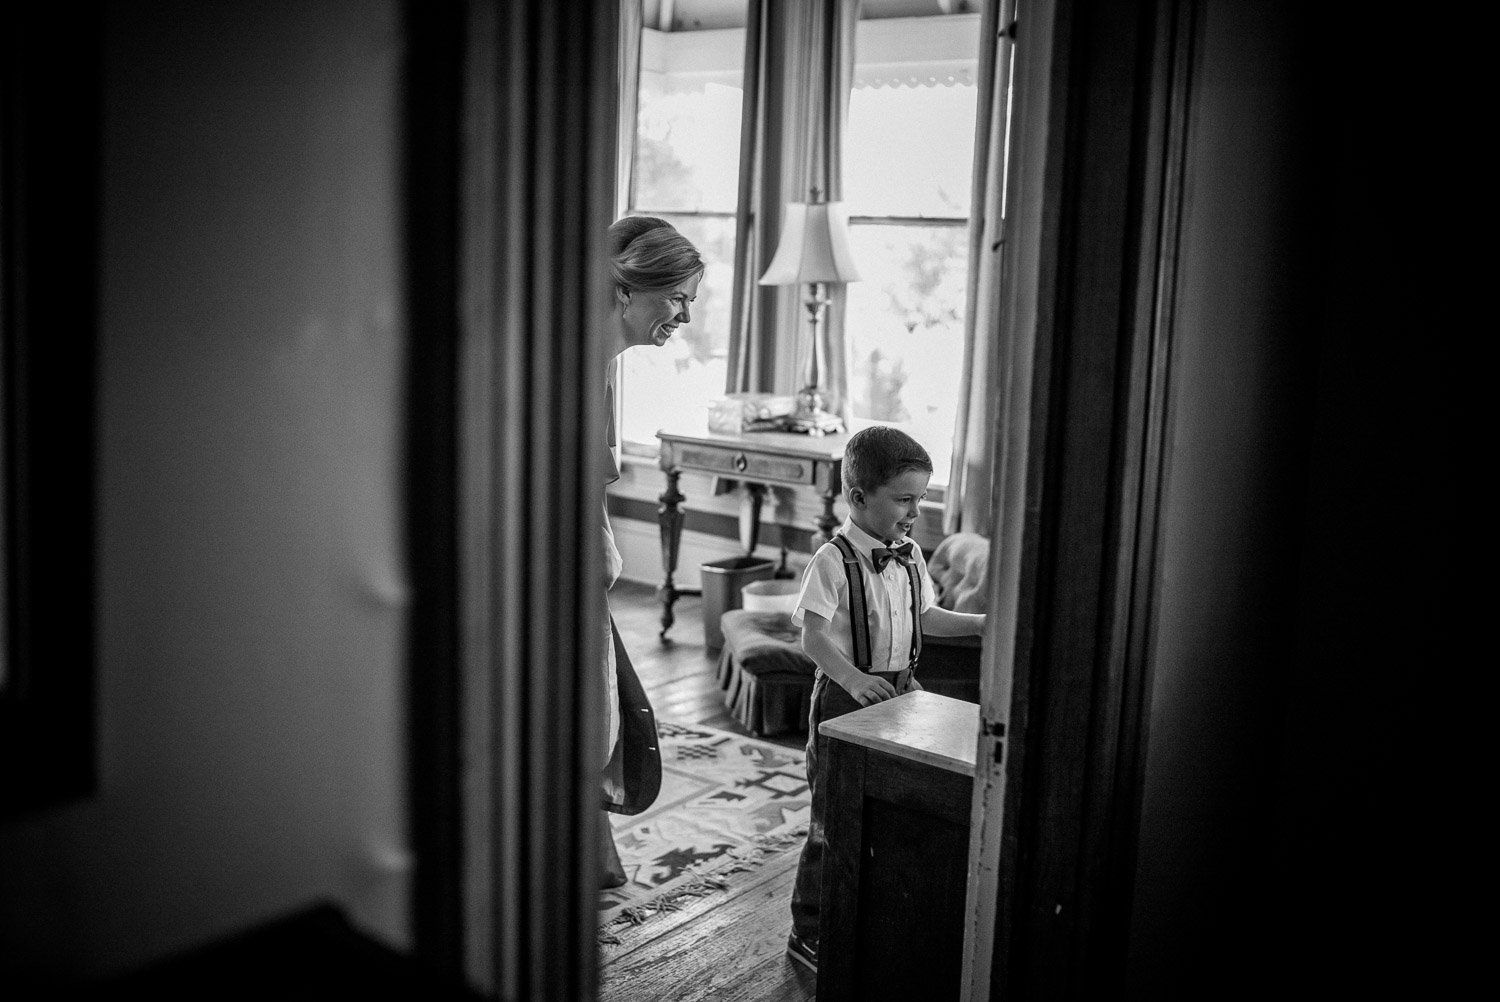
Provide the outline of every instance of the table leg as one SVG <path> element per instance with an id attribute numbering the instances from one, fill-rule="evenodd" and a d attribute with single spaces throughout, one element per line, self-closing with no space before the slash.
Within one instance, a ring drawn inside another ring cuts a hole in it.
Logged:
<path id="1" fill-rule="evenodd" d="M 684 514 L 680 506 L 685 497 L 678 489 L 679 475 L 676 471 L 666 471 L 667 483 L 666 489 L 660 496 L 661 505 L 658 510 L 659 531 L 664 575 L 663 583 L 657 592 L 662 604 L 662 612 L 660 638 L 665 641 L 667 632 L 674 622 L 672 607 L 679 595 L 684 594 L 676 589 L 673 579 L 678 559 Z"/>
<path id="2" fill-rule="evenodd" d="M 840 523 L 834 514 L 834 503 L 838 495 L 836 491 L 826 491 L 822 495 L 824 505 L 823 511 L 816 519 L 817 530 L 811 534 L 812 549 L 814 553 L 824 543 L 831 541 L 834 531 Z"/>
<path id="3" fill-rule="evenodd" d="M 745 493 L 739 516 L 739 538 L 747 556 L 753 556 L 758 544 L 761 514 L 766 488 L 765 484 L 753 483 L 746 483 L 744 487 Z"/>

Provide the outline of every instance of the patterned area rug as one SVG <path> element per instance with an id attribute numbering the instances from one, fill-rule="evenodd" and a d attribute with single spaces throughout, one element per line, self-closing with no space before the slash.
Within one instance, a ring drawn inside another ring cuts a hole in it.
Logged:
<path id="1" fill-rule="evenodd" d="M 664 775 L 661 790 L 653 807 L 636 816 L 610 815 L 617 848 L 628 880 L 623 886 L 600 892 L 600 936 L 608 938 L 611 926 L 644 920 L 659 911 L 670 910 L 685 897 L 708 894 L 726 888 L 728 874 L 753 868 L 781 851 L 800 851 L 810 808 L 803 752 L 712 728 L 658 721 Z"/>

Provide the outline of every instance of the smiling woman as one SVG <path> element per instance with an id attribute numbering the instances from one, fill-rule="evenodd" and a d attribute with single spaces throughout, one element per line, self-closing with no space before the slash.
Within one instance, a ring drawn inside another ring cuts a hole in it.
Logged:
<path id="1" fill-rule="evenodd" d="M 614 300 L 603 331 L 611 359 L 629 347 L 666 344 L 679 325 L 691 323 L 690 305 L 702 276 L 703 261 L 695 246 L 663 219 L 634 215 L 617 221 L 608 230 L 609 269 Z M 604 810 L 633 816 L 651 805 L 661 785 L 661 761 L 652 709 L 611 618 L 605 623 L 601 666 L 605 702 L 599 723 L 605 736 L 601 781 Z M 605 590 L 614 584 L 624 566 L 605 512 L 603 523 Z M 625 880 L 608 825 L 602 827 L 603 884 L 614 887 Z M 606 484 L 618 478 L 612 401 L 606 408 L 609 453 L 604 473 Z"/>
<path id="2" fill-rule="evenodd" d="M 641 290 L 637 293 L 621 290 L 616 294 L 621 304 L 625 331 L 629 340 L 626 347 L 650 344 L 659 348 L 663 346 L 679 326 L 691 322 L 690 304 L 697 298 L 697 291 L 701 278 L 701 271 L 665 290 Z"/>

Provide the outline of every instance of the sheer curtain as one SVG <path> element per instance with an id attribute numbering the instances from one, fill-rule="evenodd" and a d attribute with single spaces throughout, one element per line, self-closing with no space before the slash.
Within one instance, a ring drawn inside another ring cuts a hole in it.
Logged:
<path id="1" fill-rule="evenodd" d="M 615 198 L 613 219 L 619 219 L 628 210 L 633 182 L 637 127 L 643 14 L 642 0 L 619 0 L 618 72 L 618 103 L 615 166 Z M 622 423 L 618 388 L 620 381 L 622 362 L 617 356 L 607 368 L 605 391 L 606 436 L 608 445 L 603 472 L 605 483 L 616 481 L 620 474 L 620 447 L 618 431 Z"/>
<path id="2" fill-rule="evenodd" d="M 961 378 L 950 480 L 945 498 L 944 533 L 967 531 L 990 535 L 995 451 L 998 415 L 996 407 L 1002 376 L 994 349 L 1001 315 L 1004 236 L 1004 207 L 1011 54 L 1011 40 L 1007 27 L 1014 22 L 1015 0 L 986 4 L 982 15 L 973 197 L 971 214 L 968 295 L 965 323 L 965 362 Z"/>
<path id="3" fill-rule="evenodd" d="M 774 391 L 781 373 L 783 392 L 792 392 L 808 342 L 802 299 L 806 290 L 757 286 L 757 281 L 774 253 L 780 232 L 782 207 L 788 201 L 809 201 L 813 187 L 821 200 L 838 200 L 842 193 L 842 151 L 850 88 L 853 82 L 855 33 L 861 0 L 815 0 L 794 4 L 748 0 L 735 275 L 726 391 L 731 392 Z M 844 289 L 833 287 L 827 318 L 828 353 L 824 384 L 834 409 L 848 420 L 844 340 Z"/>
<path id="4" fill-rule="evenodd" d="M 615 219 L 624 214 L 631 203 L 630 198 L 633 180 L 639 98 L 641 51 L 641 31 L 643 23 L 643 11 L 642 0 L 619 0 L 619 48 L 618 55 L 619 111 L 617 119 L 616 176 Z"/>

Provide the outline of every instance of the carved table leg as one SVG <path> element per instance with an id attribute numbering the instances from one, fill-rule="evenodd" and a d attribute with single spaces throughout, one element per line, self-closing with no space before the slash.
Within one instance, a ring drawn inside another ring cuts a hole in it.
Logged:
<path id="1" fill-rule="evenodd" d="M 746 483 L 744 487 L 745 493 L 739 516 L 739 538 L 747 556 L 753 556 L 758 545 L 762 505 L 766 492 L 765 485 L 757 483 Z"/>
<path id="2" fill-rule="evenodd" d="M 837 490 L 824 491 L 822 495 L 824 506 L 823 511 L 815 521 L 817 528 L 811 535 L 813 553 L 824 543 L 831 541 L 834 531 L 840 523 L 834 514 L 834 503 L 838 495 Z"/>
<path id="3" fill-rule="evenodd" d="M 662 604 L 662 612 L 660 638 L 665 641 L 667 632 L 674 622 L 672 607 L 678 597 L 684 593 L 677 590 L 673 582 L 673 577 L 677 563 L 684 516 L 680 506 L 685 497 L 678 489 L 679 474 L 673 470 L 667 470 L 667 488 L 660 496 L 661 505 L 658 510 L 659 531 L 664 575 L 663 583 L 657 592 Z"/>

